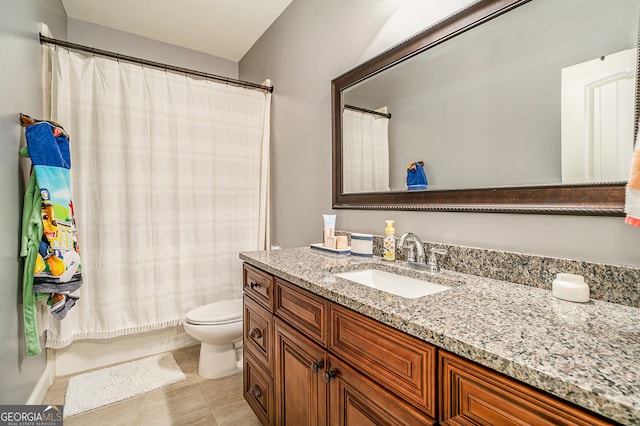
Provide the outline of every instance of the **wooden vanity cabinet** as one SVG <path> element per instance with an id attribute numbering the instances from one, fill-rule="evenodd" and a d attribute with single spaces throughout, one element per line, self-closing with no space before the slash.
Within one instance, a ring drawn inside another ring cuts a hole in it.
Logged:
<path id="1" fill-rule="evenodd" d="M 299 287 L 245 264 L 244 325 L 244 397 L 264 425 L 433 425 L 437 423 L 445 425 L 605 425 L 614 424 L 594 414 L 404 333 L 330 301 Z"/>
<path id="2" fill-rule="evenodd" d="M 325 350 L 302 335 L 279 318 L 275 318 L 275 334 L 276 338 L 275 353 L 276 363 L 275 374 L 276 396 L 276 425 L 327 425 L 327 383 L 324 378 L 327 363 Z"/>
<path id="3" fill-rule="evenodd" d="M 269 274 L 248 264 L 244 264 L 243 271 L 243 287 L 244 293 L 248 295 L 270 312 L 273 312 L 273 296 L 274 278 Z"/>
<path id="4" fill-rule="evenodd" d="M 251 354 L 248 350 L 244 355 L 243 384 L 243 392 L 245 399 L 251 407 L 256 415 L 264 425 L 275 425 L 275 402 L 274 400 L 275 396 L 274 382 L 271 376 Z"/>
<path id="5" fill-rule="evenodd" d="M 440 416 L 440 425 L 530 425 L 543 426 L 560 425 L 610 425 L 614 424 L 552 396 L 511 379 L 489 369 L 443 350 L 439 350 L 440 400 L 441 405 Z"/>
<path id="6" fill-rule="evenodd" d="M 335 356 L 328 355 L 328 372 L 332 377 L 329 383 L 329 425 L 352 425 L 425 426 L 437 424 L 434 419 L 393 393 L 374 382 Z"/>
<path id="7" fill-rule="evenodd" d="M 435 347 L 331 302 L 290 283 L 272 276 L 245 264 L 244 328 L 245 368 L 244 396 L 264 424 L 289 425 L 435 425 L 435 375 L 436 351 Z"/>
<path id="8" fill-rule="evenodd" d="M 317 344 L 323 347 L 327 346 L 329 330 L 329 301 L 323 298 L 280 279 L 275 278 L 276 285 L 274 289 L 274 312 L 277 317 L 281 318 L 304 334 L 304 336 L 312 340 Z"/>
<path id="9" fill-rule="evenodd" d="M 373 381 L 388 389 L 394 394 L 405 400 L 432 417 L 436 418 L 436 376 L 435 372 L 436 360 L 436 347 L 423 341 L 339 305 L 331 304 L 330 308 L 331 328 L 331 338 L 328 348 L 330 353 L 336 355 L 352 365 Z"/>
<path id="10" fill-rule="evenodd" d="M 273 288 L 273 277 L 266 273 L 245 263 L 243 271 L 244 290 L 243 305 L 243 396 L 261 422 L 266 425 L 275 425 L 275 387 L 272 373 L 274 364 L 272 296 Z"/>
<path id="11" fill-rule="evenodd" d="M 407 425 L 434 425 L 435 420 L 394 393 L 384 388 L 326 350 L 289 325 L 277 316 L 274 320 L 275 338 L 275 350 L 276 424 L 281 425 Z M 391 378 L 387 384 L 398 384 Z"/>
<path id="12" fill-rule="evenodd" d="M 273 356 L 273 324 L 272 313 L 267 310 L 252 299 L 249 295 L 244 295 L 244 302 L 243 325 L 243 345 L 245 351 L 249 351 L 254 358 L 268 371 L 272 371 L 274 363 Z"/>

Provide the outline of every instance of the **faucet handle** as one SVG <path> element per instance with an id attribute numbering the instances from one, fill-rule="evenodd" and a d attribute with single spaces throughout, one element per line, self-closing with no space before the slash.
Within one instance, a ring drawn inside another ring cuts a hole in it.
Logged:
<path id="1" fill-rule="evenodd" d="M 430 255 L 427 264 L 431 272 L 439 272 L 440 268 L 436 254 L 440 254 L 443 255 L 447 254 L 447 250 L 446 249 L 438 248 L 431 248 L 430 251 Z"/>

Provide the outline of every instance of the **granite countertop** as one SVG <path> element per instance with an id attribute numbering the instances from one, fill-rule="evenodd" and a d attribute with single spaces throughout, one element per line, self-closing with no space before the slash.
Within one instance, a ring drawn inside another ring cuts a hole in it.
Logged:
<path id="1" fill-rule="evenodd" d="M 406 267 L 404 262 L 389 263 L 377 258 L 359 258 L 328 253 L 306 247 L 280 250 L 241 253 L 240 258 L 250 264 L 346 307 L 454 353 L 623 424 L 640 424 L 640 309 L 596 300 L 584 304 L 568 302 L 554 298 L 548 290 L 448 271 L 435 274 Z M 450 286 L 450 290 L 414 299 L 407 299 L 335 277 L 335 273 L 368 268 L 386 270 Z"/>

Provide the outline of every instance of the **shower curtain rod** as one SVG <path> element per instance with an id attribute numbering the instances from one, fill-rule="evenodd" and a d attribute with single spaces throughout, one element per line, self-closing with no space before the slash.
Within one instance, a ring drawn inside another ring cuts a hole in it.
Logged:
<path id="1" fill-rule="evenodd" d="M 39 37 L 41 44 L 50 44 L 80 51 L 91 53 L 97 55 L 157 68 L 180 73 L 187 74 L 221 82 L 232 85 L 260 90 L 268 92 L 273 92 L 273 86 L 267 86 L 240 80 L 230 78 L 189 69 L 147 60 L 99 49 L 43 36 L 40 32 Z"/>
<path id="2" fill-rule="evenodd" d="M 345 109 L 349 109 L 361 112 L 368 113 L 388 118 L 389 119 L 392 117 L 391 113 L 384 113 L 377 111 L 367 109 L 360 107 L 345 104 L 344 107 Z"/>

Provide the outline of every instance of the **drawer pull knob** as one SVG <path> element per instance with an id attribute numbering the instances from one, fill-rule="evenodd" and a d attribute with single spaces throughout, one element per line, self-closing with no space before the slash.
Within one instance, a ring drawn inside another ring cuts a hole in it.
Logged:
<path id="1" fill-rule="evenodd" d="M 321 359 L 320 361 L 314 361 L 311 366 L 313 370 L 314 373 L 318 373 L 318 371 L 324 367 L 324 363 Z"/>
<path id="2" fill-rule="evenodd" d="M 324 372 L 323 375 L 325 382 L 329 383 L 331 379 L 335 377 L 336 375 L 336 374 L 335 370 L 328 370 Z"/>
<path id="3" fill-rule="evenodd" d="M 260 398 L 262 395 L 262 393 L 259 388 L 256 384 L 253 384 L 250 388 L 248 392 L 252 397 L 256 398 Z"/>
<path id="4" fill-rule="evenodd" d="M 259 283 L 258 283 L 251 281 L 249 285 L 251 289 L 256 289 L 254 288 L 259 287 Z"/>
<path id="5" fill-rule="evenodd" d="M 262 335 L 261 331 L 257 328 L 250 329 L 249 336 L 254 339 L 258 339 L 262 337 Z"/>

